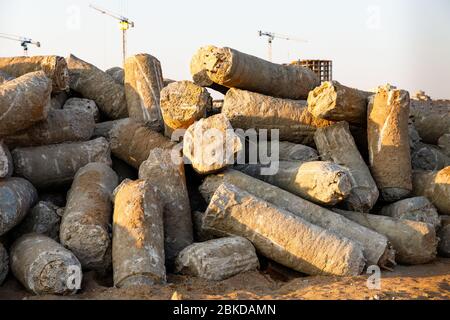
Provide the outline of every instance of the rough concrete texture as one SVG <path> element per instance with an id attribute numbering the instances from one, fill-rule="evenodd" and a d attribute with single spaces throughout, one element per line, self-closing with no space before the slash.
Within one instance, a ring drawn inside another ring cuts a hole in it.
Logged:
<path id="1" fill-rule="evenodd" d="M 278 170 L 272 174 L 264 175 L 261 169 L 266 166 L 258 164 L 239 165 L 235 167 L 237 170 L 293 193 L 307 200 L 323 205 L 332 206 L 346 199 L 349 195 L 352 189 L 350 177 L 346 168 L 332 162 L 318 161 L 305 162 L 281 161 L 276 164 L 278 164 Z"/>
<path id="2" fill-rule="evenodd" d="M 204 212 L 194 211 L 192 214 L 192 218 L 194 233 L 194 238 L 196 242 L 202 242 L 218 238 L 228 237 L 228 234 L 215 230 L 211 230 L 203 226 L 203 220 Z M 208 203 L 218 186 L 221 184 L 222 180 L 220 179 L 215 189 L 210 191 Z M 216 177 L 211 175 L 207 179 L 210 177 Z"/>
<path id="3" fill-rule="evenodd" d="M 71 98 L 67 100 L 63 106 L 63 109 L 68 110 L 78 110 L 84 112 L 91 113 L 96 123 L 100 120 L 100 112 L 95 102 L 95 101 L 89 99 L 79 98 Z"/>
<path id="4" fill-rule="evenodd" d="M 379 192 L 376 184 L 371 174 L 369 169 L 357 148 L 353 137 L 350 131 L 348 123 L 344 121 L 331 126 L 317 129 L 314 137 L 315 143 L 320 154 L 322 160 L 334 162 L 347 168 L 352 187 L 349 195 L 345 201 L 348 207 L 351 211 L 364 212 L 369 212 L 378 200 Z"/>
<path id="5" fill-rule="evenodd" d="M 359 125 L 367 123 L 367 113 L 368 97 L 374 93 L 372 93 L 363 91 L 345 86 L 336 81 L 328 82 L 329 81 L 323 83 L 318 87 L 311 91 L 308 96 L 308 111 L 314 116 L 321 119 L 336 121 L 346 121 L 350 123 Z"/>
<path id="6" fill-rule="evenodd" d="M 183 148 L 183 153 L 185 157 L 189 159 L 195 171 L 201 174 L 207 174 L 218 171 L 233 163 L 235 159 L 236 154 L 242 150 L 242 144 L 240 138 L 235 134 L 231 125 L 226 116 L 222 114 L 220 114 L 204 119 L 202 119 L 190 126 L 184 135 Z"/>
<path id="7" fill-rule="evenodd" d="M 414 150 L 418 145 L 421 141 L 421 139 L 417 130 L 415 127 L 414 123 L 413 123 L 410 118 L 408 126 L 409 136 L 409 141 L 411 150 Z"/>
<path id="8" fill-rule="evenodd" d="M 126 121 L 127 121 L 128 117 L 124 119 L 114 120 L 96 123 L 92 137 L 93 138 L 103 137 L 109 141 L 110 139 L 110 132 L 115 125 L 121 122 Z"/>
<path id="9" fill-rule="evenodd" d="M 430 262 L 435 259 L 438 240 L 436 234 L 434 226 L 426 223 L 416 221 L 399 219 L 386 216 L 359 213 L 334 209 L 337 212 L 343 215 L 347 218 L 356 222 L 379 233 L 383 234 L 388 238 L 394 249 L 396 254 L 396 261 L 402 264 L 412 265 L 417 264 L 422 264 Z"/>
<path id="10" fill-rule="evenodd" d="M 413 171 L 413 184 L 414 188 L 413 193 L 417 196 L 423 196 L 427 197 L 438 210 L 441 215 L 450 215 L 450 166 L 438 171 Z"/>
<path id="11" fill-rule="evenodd" d="M 21 222 L 27 214 L 29 209 L 34 205 L 37 200 L 37 192 L 33 185 L 27 180 L 20 178 L 13 177 L 0 180 L 0 236 L 6 233 Z"/>
<path id="12" fill-rule="evenodd" d="M 184 169 L 184 164 L 180 155 L 172 155 L 172 150 L 157 148 L 150 151 L 148 159 L 142 163 L 139 169 L 139 179 L 147 180 L 160 192 L 162 205 L 164 206 L 164 228 L 165 248 L 166 266 L 172 266 L 176 257 L 184 248 L 193 243 L 193 228 L 190 205 Z M 179 162 L 175 164 L 174 160 Z"/>
<path id="13" fill-rule="evenodd" d="M 399 200 L 406 197 L 412 191 L 411 163 L 408 126 L 410 100 L 408 91 L 393 89 L 386 87 L 379 87 L 376 94 L 369 99 L 368 114 L 368 133 L 370 169 L 384 200 L 391 202 Z"/>
<path id="14" fill-rule="evenodd" d="M 193 244 L 184 249 L 177 258 L 175 272 L 200 277 L 209 280 L 218 281 L 226 279 L 239 273 L 255 269 L 259 267 L 259 261 L 254 247 L 250 241 L 242 237 L 226 237 Z"/>
<path id="15" fill-rule="evenodd" d="M 42 70 L 49 79 L 51 79 L 53 93 L 58 93 L 67 90 L 69 87 L 69 76 L 68 67 L 66 61 L 63 57 L 52 55 L 54 56 L 36 56 L 28 57 L 22 56 L 16 57 L 0 58 L 0 71 L 6 72 L 8 74 L 13 77 L 19 77 L 29 73 Z"/>
<path id="16" fill-rule="evenodd" d="M 67 60 L 70 77 L 70 88 L 75 91 L 81 94 L 84 98 L 94 100 L 99 108 L 108 118 L 113 119 L 125 118 L 128 114 L 124 86 L 117 83 L 115 81 L 110 75 L 104 72 L 93 65 L 82 60 L 71 54 Z"/>
<path id="17" fill-rule="evenodd" d="M 147 159 L 151 150 L 155 148 L 161 148 L 170 149 L 176 144 L 159 133 L 150 129 L 145 125 L 132 119 L 127 119 L 114 124 L 109 133 L 110 137 L 110 144 L 112 153 L 118 158 L 124 161 L 136 169 Z"/>
<path id="18" fill-rule="evenodd" d="M 5 72 L 0 70 L 0 85 L 6 82 L 14 79 L 15 77 L 12 76 Z"/>
<path id="19" fill-rule="evenodd" d="M 209 203 L 214 193 L 223 181 L 224 182 L 231 184 L 256 196 L 272 204 L 281 209 L 288 211 L 313 224 L 349 239 L 361 245 L 365 257 L 368 265 L 378 265 L 388 268 L 395 264 L 394 258 L 394 254 L 386 237 L 348 219 L 339 214 L 321 207 L 292 194 L 277 187 L 259 180 L 235 170 L 226 170 L 223 174 L 211 175 L 206 178 L 200 188 L 201 193 L 205 200 Z M 205 235 L 211 239 L 217 236 L 226 236 L 226 234 L 216 234 L 202 226 L 199 230 L 201 231 L 201 235 Z M 201 213 L 200 215 L 194 215 L 194 223 L 204 216 Z"/>
<path id="20" fill-rule="evenodd" d="M 11 148 L 22 147 L 27 147 L 56 144 L 66 142 L 86 141 L 90 139 L 94 131 L 95 123 L 92 114 L 85 111 L 77 110 L 57 110 L 51 109 L 48 113 L 48 118 L 35 124 L 31 127 L 15 133 L 14 134 L 4 138 L 4 142 Z"/>
<path id="21" fill-rule="evenodd" d="M 265 201 L 254 196 L 249 193 L 230 184 L 224 183 L 216 190 L 203 219 L 203 225 L 209 228 L 218 230 L 249 239 L 260 253 L 272 260 L 297 271 L 312 275 L 332 275 L 347 276 L 360 274 L 364 268 L 365 262 L 361 247 L 356 243 L 310 223 L 303 219 L 287 211 L 280 209 Z"/>
<path id="22" fill-rule="evenodd" d="M 126 59 L 124 67 L 125 79 L 125 92 L 129 117 L 137 121 L 143 122 L 153 127 L 163 129 L 163 123 L 160 105 L 160 92 L 163 87 L 163 81 L 161 65 L 158 59 L 148 54 L 137 54 Z"/>
<path id="23" fill-rule="evenodd" d="M 9 269 L 9 259 L 7 251 L 4 247 L 2 243 L 0 243 L 0 286 L 2 285 L 8 273 Z"/>
<path id="24" fill-rule="evenodd" d="M 194 82 L 200 86 L 210 88 L 223 94 L 226 94 L 229 89 L 228 87 L 218 84 L 213 81 L 208 74 L 208 70 L 203 67 L 203 57 L 209 54 L 208 51 L 209 47 L 201 47 L 191 59 L 190 68 L 191 74 Z"/>
<path id="25" fill-rule="evenodd" d="M 16 240 L 11 249 L 11 269 L 14 275 L 22 284 L 26 289 L 33 293 L 38 295 L 53 294 L 66 295 L 76 293 L 77 275 L 80 284 L 82 275 L 80 263 L 73 253 L 66 249 L 60 244 L 54 240 L 43 235 L 35 234 L 27 234 Z"/>
<path id="26" fill-rule="evenodd" d="M 124 85 L 125 82 L 124 79 L 125 76 L 124 69 L 120 67 L 114 67 L 107 69 L 105 72 L 111 76 L 118 84 Z"/>
<path id="27" fill-rule="evenodd" d="M 268 163 L 272 161 L 316 161 L 320 159 L 318 153 L 315 149 L 305 145 L 292 143 L 287 141 L 265 140 L 260 137 L 257 144 L 250 142 L 246 143 L 245 153 L 247 162 L 253 163 L 255 161 L 259 163 Z"/>
<path id="28" fill-rule="evenodd" d="M 381 209 L 380 214 L 391 217 L 400 219 L 404 219 L 428 223 L 432 225 L 437 229 L 440 225 L 440 218 L 436 209 L 430 201 L 425 197 L 414 197 L 412 198 L 404 199 L 384 207 Z"/>
<path id="29" fill-rule="evenodd" d="M 83 268 L 103 272 L 108 270 L 111 265 L 111 248 L 110 227 L 113 209 L 111 200 L 112 194 L 118 183 L 118 179 L 116 174 L 108 165 L 101 163 L 90 163 L 78 170 L 67 197 L 67 202 L 62 220 L 60 230 L 60 237 L 61 243 L 75 254 L 82 264 Z"/>
<path id="30" fill-rule="evenodd" d="M 438 139 L 438 145 L 440 149 L 443 153 L 449 157 L 450 157 L 450 132 L 449 134 L 445 134 Z"/>
<path id="31" fill-rule="evenodd" d="M 422 143 L 418 143 L 414 149 L 411 155 L 412 168 L 415 170 L 440 170 L 450 165 L 450 157 L 449 157 L 437 147 L 435 146 Z"/>
<path id="32" fill-rule="evenodd" d="M 53 239 L 59 242 L 59 234 L 61 218 L 59 214 L 59 207 L 50 202 L 44 201 L 39 201 L 31 210 L 25 217 L 21 223 L 13 230 L 14 236 L 16 239 L 25 234 L 30 233 L 35 233 L 44 235 Z"/>
<path id="33" fill-rule="evenodd" d="M 162 89 L 160 99 L 162 115 L 164 120 L 165 134 L 167 137 L 171 137 L 173 131 L 177 129 L 186 129 L 196 121 L 206 116 L 206 110 L 212 106 L 212 98 L 206 89 L 189 81 L 179 81 L 170 84 Z"/>
<path id="34" fill-rule="evenodd" d="M 441 221 L 442 223 L 441 227 L 438 231 L 438 236 L 440 240 L 439 243 L 438 247 L 438 251 L 439 255 L 445 257 L 450 258 L 450 216 L 444 216 L 441 216 Z M 1 285 L 1 281 L 0 279 L 0 283 Z"/>
<path id="35" fill-rule="evenodd" d="M 67 100 L 68 100 L 69 96 L 68 92 L 64 91 L 57 94 L 52 95 L 50 103 L 51 105 L 51 109 L 55 109 L 57 110 L 62 109 L 63 106 Z"/>
<path id="36" fill-rule="evenodd" d="M 11 176 L 13 172 L 13 162 L 11 154 L 7 145 L 1 140 L 0 141 L 0 178 L 6 178 Z"/>
<path id="37" fill-rule="evenodd" d="M 306 101 L 275 98 L 257 93 L 236 89 L 230 89 L 225 97 L 222 113 L 227 116 L 234 128 L 239 128 L 245 130 L 251 129 L 259 131 L 263 129 L 269 130 L 268 135 L 271 129 L 275 129 L 279 130 L 279 140 L 310 145 L 313 143 L 313 137 L 315 130 L 319 127 L 329 126 L 332 122 L 315 118 L 307 109 L 307 105 Z"/>
<path id="38" fill-rule="evenodd" d="M 306 99 L 310 91 L 320 84 L 320 81 L 314 72 L 307 68 L 294 65 L 282 65 L 273 63 L 238 51 L 230 48 L 220 48 L 212 46 L 208 46 L 200 48 L 192 59 L 190 68 L 195 82 L 197 77 L 210 79 L 214 83 L 231 88 L 238 88 L 282 98 L 293 99 Z"/>
<path id="39" fill-rule="evenodd" d="M 116 287 L 126 287 L 136 285 L 151 285 L 166 282 L 166 276 L 164 252 L 163 207 L 157 190 L 149 181 L 143 180 L 130 181 L 126 179 L 114 192 L 115 196 L 114 200 L 115 206 L 113 220 L 113 265 L 114 283 Z"/>
<path id="40" fill-rule="evenodd" d="M 29 73 L 13 80 L 7 82 L 0 86 L 0 136 L 6 136 L 30 127 L 37 122 L 46 119 L 50 106 L 51 84 L 51 80 L 47 78 L 43 71 L 36 71 L 38 72 Z"/>
<path id="41" fill-rule="evenodd" d="M 278 141 L 278 157 L 280 161 L 314 161 L 319 160 L 319 156 L 317 151 L 311 147 L 300 144 L 297 144 L 285 141 Z M 271 152 L 275 152 L 275 148 L 273 142 L 269 142 L 268 149 L 273 151 Z M 261 144 L 259 142 L 258 147 L 260 148 Z"/>
<path id="42" fill-rule="evenodd" d="M 91 162 L 99 162 L 104 163 L 110 166 L 111 164 L 110 150 L 108 142 L 103 138 L 99 138 L 90 141 L 58 144 L 54 145 L 24 148 L 16 148 L 12 153 L 16 175 L 25 178 L 31 182 L 38 188 L 53 187 L 65 185 L 71 183 L 77 171 L 82 167 Z"/>
<path id="43" fill-rule="evenodd" d="M 433 101 L 429 100 L 425 101 L 411 100 L 411 109 L 410 113 L 419 134 L 423 141 L 423 142 L 431 144 L 437 144 L 438 140 L 441 136 L 450 132 L 450 100 L 439 100 Z"/>

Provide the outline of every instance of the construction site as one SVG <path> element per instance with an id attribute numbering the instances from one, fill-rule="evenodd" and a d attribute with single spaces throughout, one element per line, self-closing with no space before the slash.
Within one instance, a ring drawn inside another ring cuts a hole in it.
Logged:
<path id="1" fill-rule="evenodd" d="M 9 43 L 19 52 L 16 56 L 0 56 L 0 300 L 129 300 L 450 300 L 450 100 L 434 99 L 425 91 L 412 92 L 396 85 L 396 79 L 367 90 L 344 83 L 334 69 L 342 63 L 333 54 L 297 56 L 280 63 L 274 62 L 275 43 L 306 45 L 315 41 L 258 29 L 253 36 L 263 46 L 267 56 L 259 57 L 239 49 L 212 43 L 197 48 L 190 56 L 188 79 L 167 78 L 163 62 L 152 52 L 129 53 L 129 33 L 139 29 L 139 21 L 91 3 L 82 9 L 106 21 L 121 48 L 115 67 L 105 69 L 78 55 L 75 47 L 70 55 L 40 54 L 47 41 L 0 29 L 0 44 Z"/>

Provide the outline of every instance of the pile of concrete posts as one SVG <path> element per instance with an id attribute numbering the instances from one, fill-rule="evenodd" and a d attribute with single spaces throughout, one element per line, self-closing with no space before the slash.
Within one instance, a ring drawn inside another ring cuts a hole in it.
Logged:
<path id="1" fill-rule="evenodd" d="M 11 280 L 35 295 L 74 295 L 82 288 L 84 272 L 95 272 L 117 288 L 140 286 L 166 285 L 173 274 L 202 278 L 206 281 L 220 281 L 243 272 L 260 272 L 270 261 L 310 276 L 358 276 L 371 266 L 378 266 L 387 273 L 398 264 L 416 265 L 431 262 L 438 256 L 450 257 L 450 102 L 421 96 L 410 99 L 408 91 L 385 85 L 371 92 L 346 86 L 337 81 L 321 83 L 313 71 L 301 66 L 275 64 L 231 48 L 208 46 L 199 49 L 190 62 L 192 79 L 177 81 L 164 78 L 161 62 L 154 56 L 143 53 L 128 57 L 123 66 L 103 70 L 73 55 L 67 57 L 51 56 L 0 58 L 0 287 Z M 224 97 L 213 102 L 211 89 L 220 92 Z"/>

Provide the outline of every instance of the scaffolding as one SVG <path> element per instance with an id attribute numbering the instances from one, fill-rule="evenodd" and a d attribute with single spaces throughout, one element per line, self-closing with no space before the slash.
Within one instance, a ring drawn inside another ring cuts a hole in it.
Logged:
<path id="1" fill-rule="evenodd" d="M 297 61 L 294 63 L 308 68 L 315 72 L 320 79 L 322 83 L 326 81 L 332 81 L 332 61 L 330 60 L 299 60 L 301 61 Z"/>

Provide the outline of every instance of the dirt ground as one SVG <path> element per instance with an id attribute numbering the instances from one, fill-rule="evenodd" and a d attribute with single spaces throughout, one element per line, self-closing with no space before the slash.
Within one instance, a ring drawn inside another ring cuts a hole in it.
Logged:
<path id="1" fill-rule="evenodd" d="M 83 282 L 83 288 L 77 295 L 68 297 L 48 296 L 35 297 L 26 292 L 11 275 L 0 289 L 0 299 L 149 299 L 180 299 L 184 300 L 195 299 L 297 299 L 301 300 L 318 299 L 349 299 L 390 300 L 417 299 L 450 299 L 450 259 L 440 258 L 431 264 L 415 266 L 397 266 L 394 272 L 382 272 L 380 290 L 368 289 L 367 284 L 368 275 L 363 275 L 356 277 L 327 277 L 321 276 L 307 277 L 275 265 L 269 264 L 264 267 L 264 271 L 254 271 L 243 273 L 226 280 L 218 282 L 213 282 L 195 278 L 176 275 L 168 275 L 168 285 L 158 285 L 151 287 L 142 287 L 130 289 L 121 289 L 111 288 L 107 281 L 97 278 L 93 273 L 86 273 Z"/>

